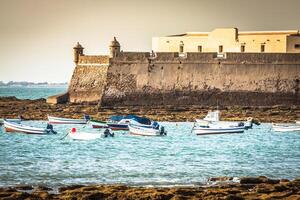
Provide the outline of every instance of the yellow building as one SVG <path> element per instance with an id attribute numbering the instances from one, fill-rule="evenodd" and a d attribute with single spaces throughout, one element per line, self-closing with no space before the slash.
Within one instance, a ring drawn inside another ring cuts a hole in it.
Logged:
<path id="1" fill-rule="evenodd" d="M 300 35 L 299 30 L 281 31 L 243 31 L 239 32 L 237 28 L 218 28 L 210 32 L 188 32 L 183 34 L 166 36 L 167 37 L 156 37 L 152 38 L 152 49 L 156 52 L 177 52 L 181 53 L 186 52 L 220 52 L 218 53 L 227 52 L 265 52 L 272 53 L 270 52 L 293 53 L 300 53 Z"/>

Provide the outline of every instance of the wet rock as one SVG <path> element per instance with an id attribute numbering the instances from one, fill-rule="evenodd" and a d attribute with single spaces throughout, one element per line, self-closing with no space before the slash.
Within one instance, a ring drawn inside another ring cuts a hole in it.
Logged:
<path id="1" fill-rule="evenodd" d="M 280 180 L 270 179 L 264 176 L 259 176 L 261 177 L 243 177 L 240 179 L 240 183 L 243 184 L 258 184 L 263 183 L 276 184 L 280 182 Z"/>
<path id="2" fill-rule="evenodd" d="M 46 186 L 41 185 L 37 186 L 35 189 L 34 187 L 34 191 L 53 191 L 51 190 L 53 189 Z"/>
<path id="3" fill-rule="evenodd" d="M 29 185 L 19 185 L 15 186 L 15 189 L 20 190 L 32 190 L 33 188 L 33 186 Z"/>
<path id="4" fill-rule="evenodd" d="M 68 186 L 61 187 L 57 190 L 60 192 L 63 192 L 68 190 L 72 190 L 80 188 L 85 187 L 85 185 L 72 185 Z"/>
<path id="5" fill-rule="evenodd" d="M 233 179 L 233 177 L 228 177 L 224 176 L 226 177 L 212 177 L 207 180 L 210 182 L 219 182 L 232 181 Z"/>
<path id="6" fill-rule="evenodd" d="M 126 106 L 104 107 L 98 107 L 97 105 L 81 104 L 68 104 L 48 105 L 44 99 L 30 100 L 21 100 L 14 97 L 0 97 L 0 118 L 15 118 L 22 114 L 24 118 L 28 120 L 47 120 L 47 114 L 56 116 L 78 118 L 82 118 L 83 113 L 86 113 L 100 120 L 107 120 L 111 115 L 122 114 L 136 114 L 142 116 L 149 116 L 152 120 L 167 121 L 195 121 L 196 118 L 203 118 L 206 114 L 208 110 L 215 109 L 215 107 L 195 105 L 193 106 L 162 106 L 156 105 L 150 106 Z M 235 106 L 221 107 L 221 118 L 224 120 L 233 120 L 244 121 L 249 117 L 253 117 L 255 123 L 260 121 L 275 122 L 294 122 L 295 118 L 295 113 L 300 113 L 300 107 L 298 106 L 285 107 L 281 111 L 281 107 L 265 107 Z M 272 115 L 272 113 L 279 113 L 279 115 Z"/>
<path id="7" fill-rule="evenodd" d="M 227 200 L 244 200 L 244 198 L 239 195 L 235 195 L 231 194 L 227 196 L 226 199 Z"/>

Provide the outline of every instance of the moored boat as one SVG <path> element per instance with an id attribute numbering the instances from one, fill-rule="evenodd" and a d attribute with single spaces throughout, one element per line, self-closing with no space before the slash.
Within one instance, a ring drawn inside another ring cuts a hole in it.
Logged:
<path id="1" fill-rule="evenodd" d="M 19 124 L 12 122 L 4 120 L 4 125 L 6 132 L 19 132 L 29 134 L 55 134 L 57 133 L 53 130 L 53 126 L 51 124 L 47 124 L 47 127 L 45 128 L 38 128 L 30 126 Z"/>
<path id="2" fill-rule="evenodd" d="M 129 125 L 129 133 L 133 135 L 150 136 L 162 136 L 166 135 L 166 132 L 163 126 L 159 125 L 156 121 L 151 121 L 150 119 L 136 116 L 136 117 L 132 119 Z"/>
<path id="3" fill-rule="evenodd" d="M 253 125 L 253 119 L 252 117 L 248 117 L 246 121 L 221 121 L 220 118 L 220 111 L 218 110 L 214 111 L 209 111 L 207 115 L 202 119 L 196 119 L 196 122 L 206 121 L 212 124 L 218 124 L 222 126 L 232 126 L 232 127 L 236 126 L 240 127 L 243 126 L 245 130 L 246 129 L 251 129 Z"/>
<path id="4" fill-rule="evenodd" d="M 272 129 L 276 132 L 300 132 L 300 124 L 294 123 L 296 124 L 292 123 L 285 123 L 287 124 L 282 123 L 278 124 L 274 123 L 272 125 Z"/>
<path id="5" fill-rule="evenodd" d="M 113 130 L 121 130 L 128 131 L 129 129 L 129 127 L 128 126 L 132 119 L 138 117 L 134 115 L 129 115 L 127 116 L 114 116 L 110 117 L 109 121 L 107 123 L 108 127 Z"/>
<path id="6" fill-rule="evenodd" d="M 89 122 L 92 126 L 94 128 L 109 128 L 109 127 L 106 122 L 102 121 L 94 120 L 90 120 Z"/>
<path id="7" fill-rule="evenodd" d="M 48 114 L 48 122 L 51 124 L 87 124 L 87 123 L 90 119 L 91 118 L 87 115 L 84 115 L 84 118 L 82 119 L 76 119 L 64 118 L 49 116 Z"/>
<path id="8" fill-rule="evenodd" d="M 237 126 L 230 124 L 224 124 L 212 123 L 205 121 L 201 121 L 203 122 L 198 122 L 198 125 L 193 127 L 192 131 L 197 135 L 205 135 L 218 134 L 222 134 L 239 133 L 243 133 L 245 128 L 243 127 L 245 126 Z"/>
<path id="9" fill-rule="evenodd" d="M 104 137 L 113 137 L 114 135 L 115 134 L 109 131 L 111 130 L 107 129 L 102 132 L 103 133 L 97 134 L 99 133 L 82 132 L 79 132 L 75 129 L 77 128 L 72 128 L 68 135 L 71 139 L 78 140 L 93 140 L 98 139 Z"/>
<path id="10" fill-rule="evenodd" d="M 20 124 L 22 119 L 21 118 L 18 118 L 14 119 L 5 119 L 6 121 Z M 3 125 L 4 123 L 4 119 L 0 119 L 0 125 Z"/>

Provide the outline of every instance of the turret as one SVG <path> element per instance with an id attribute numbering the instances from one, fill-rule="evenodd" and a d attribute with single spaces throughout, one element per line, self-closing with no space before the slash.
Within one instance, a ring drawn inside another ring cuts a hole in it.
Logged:
<path id="1" fill-rule="evenodd" d="M 116 37 L 114 37 L 114 39 L 109 46 L 110 56 L 111 58 L 116 57 L 120 54 L 120 44 L 116 39 Z"/>
<path id="2" fill-rule="evenodd" d="M 83 49 L 84 49 L 80 44 L 78 41 L 77 44 L 73 49 L 74 49 L 74 60 L 75 64 L 78 64 L 80 54 L 81 55 L 83 55 Z"/>

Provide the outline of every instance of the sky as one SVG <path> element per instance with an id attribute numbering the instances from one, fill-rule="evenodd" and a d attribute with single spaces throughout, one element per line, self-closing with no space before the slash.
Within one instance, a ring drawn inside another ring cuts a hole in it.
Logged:
<path id="1" fill-rule="evenodd" d="M 299 0 L 152 0 L 146 1 L 140 0 L 42 0 L 0 0 L 0 81 L 68 82 L 75 66 L 73 62 L 73 48 L 78 41 L 83 45 L 85 54 L 90 55 L 108 54 L 108 45 L 115 35 L 119 41 L 123 51 L 151 51 L 151 40 L 153 36 L 162 36 L 194 31 L 211 31 L 215 28 L 222 27 L 236 27 L 243 31 L 280 30 L 294 30 L 300 29 Z"/>

